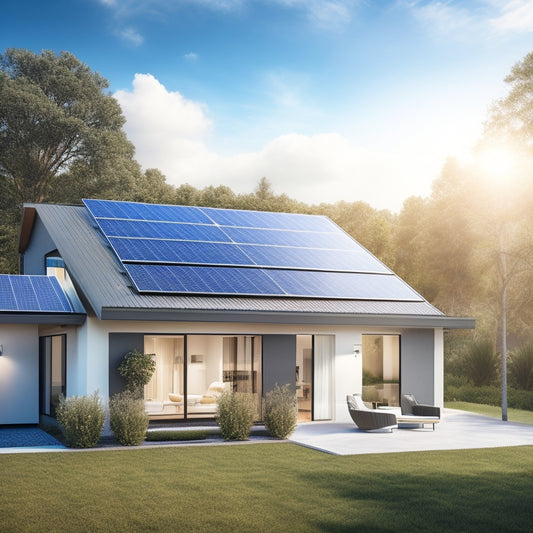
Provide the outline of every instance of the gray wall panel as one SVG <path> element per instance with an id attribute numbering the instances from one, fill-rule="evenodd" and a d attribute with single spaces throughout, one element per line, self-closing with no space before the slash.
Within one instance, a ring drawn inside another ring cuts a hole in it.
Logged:
<path id="1" fill-rule="evenodd" d="M 109 397 L 124 390 L 125 386 L 125 382 L 119 373 L 117 369 L 123 357 L 126 353 L 135 349 L 140 351 L 144 351 L 144 334 L 140 333 L 109 333 Z"/>
<path id="2" fill-rule="evenodd" d="M 296 335 L 263 335 L 263 347 L 262 351 L 263 363 L 263 394 L 272 389 L 276 384 L 283 385 L 289 383 L 295 385 L 296 351 Z"/>
<path id="3" fill-rule="evenodd" d="M 56 249 L 56 246 L 48 233 L 39 217 L 36 217 L 30 241 L 28 246 L 24 254 L 23 263 L 23 270 L 22 274 L 27 274 L 42 275 L 46 274 L 45 256 Z"/>
<path id="4" fill-rule="evenodd" d="M 434 383 L 434 334 L 433 330 L 407 330 L 402 333 L 401 340 L 401 393 L 404 394 L 410 393 L 414 394 L 419 403 L 433 404 L 435 396 Z"/>

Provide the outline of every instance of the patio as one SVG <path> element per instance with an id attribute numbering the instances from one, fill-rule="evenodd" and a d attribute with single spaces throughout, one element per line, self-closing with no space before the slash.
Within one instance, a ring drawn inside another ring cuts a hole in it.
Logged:
<path id="1" fill-rule="evenodd" d="M 434 431 L 428 425 L 425 429 L 401 427 L 390 432 L 386 431 L 365 432 L 360 430 L 352 423 L 313 422 L 299 425 L 291 437 L 292 442 L 321 451 L 337 455 L 344 455 L 442 450 L 448 450 L 533 445 L 533 425 L 507 422 L 459 410 L 443 409 L 442 419 Z"/>
<path id="2" fill-rule="evenodd" d="M 288 441 L 320 451 L 336 455 L 348 455 L 405 452 L 436 450 L 448 450 L 533 445 L 533 425 L 507 422 L 459 410 L 444 409 L 442 419 L 434 431 L 430 427 L 420 428 L 412 428 L 402 427 L 393 431 L 379 431 L 367 432 L 359 430 L 353 423 L 309 422 L 299 425 Z M 1 428 L 0 433 L 0 454 L 9 453 L 24 453 L 54 451 L 71 451 L 37 428 Z M 140 447 L 242 444 L 250 444 L 254 442 L 277 442 L 271 439 L 252 435 L 250 440 L 244 443 L 235 441 L 227 443 L 218 438 L 200 442 L 160 443 L 144 443 Z M 98 450 L 117 449 L 117 446 L 99 446 Z M 135 449 L 120 445 L 118 449 Z"/>

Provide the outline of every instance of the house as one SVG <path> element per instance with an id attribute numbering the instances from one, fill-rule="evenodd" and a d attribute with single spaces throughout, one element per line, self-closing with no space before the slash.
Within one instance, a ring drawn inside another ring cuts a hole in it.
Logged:
<path id="1" fill-rule="evenodd" d="M 21 276 L 9 276 L 0 287 L 0 345 L 0 424 L 36 423 L 41 415 L 53 415 L 59 394 L 84 395 L 99 391 L 105 400 L 125 387 L 117 367 L 126 353 L 134 349 L 154 354 L 157 369 L 145 390 L 145 406 L 151 418 L 187 421 L 214 417 L 217 393 L 225 389 L 258 393 L 258 398 L 277 384 L 291 383 L 297 389 L 299 420 L 349 420 L 345 402 L 345 394 L 362 391 L 367 400 L 398 406 L 400 392 L 413 392 L 421 402 L 443 405 L 443 346 L 445 329 L 474 328 L 474 319 L 445 316 L 330 220 L 323 216 L 145 204 L 87 199 L 82 206 L 25 204 L 20 236 Z M 47 280 L 60 301 L 43 311 L 44 285 L 32 286 L 35 296 L 28 308 L 13 303 L 22 295 L 21 283 L 30 284 L 36 279 Z M 11 294 L 10 304 L 3 293 Z"/>

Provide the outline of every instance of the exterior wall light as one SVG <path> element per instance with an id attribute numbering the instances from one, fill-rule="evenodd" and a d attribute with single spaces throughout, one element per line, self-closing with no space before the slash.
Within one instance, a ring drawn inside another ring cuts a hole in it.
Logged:
<path id="1" fill-rule="evenodd" d="M 362 348 L 361 344 L 354 344 L 353 347 L 353 352 L 355 357 L 357 358 L 361 353 L 361 348 Z"/>

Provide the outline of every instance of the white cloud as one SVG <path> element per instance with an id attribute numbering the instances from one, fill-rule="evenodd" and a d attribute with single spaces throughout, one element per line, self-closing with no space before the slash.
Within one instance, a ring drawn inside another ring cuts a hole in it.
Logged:
<path id="1" fill-rule="evenodd" d="M 491 19 L 490 22 L 491 26 L 498 32 L 511 32 L 515 31 L 526 32 L 533 32 L 533 0 L 514 0 L 516 1 L 504 2 L 502 6 L 502 12 L 500 16 Z"/>
<path id="2" fill-rule="evenodd" d="M 400 209 L 404 198 L 414 194 L 428 194 L 431 182 L 438 174 L 444 160 L 444 154 L 440 159 L 422 147 L 408 149 L 404 146 L 385 146 L 375 149 L 360 146 L 339 133 L 326 133 L 315 135 L 288 134 L 275 137 L 256 151 L 223 155 L 211 150 L 209 146 L 212 124 L 205 105 L 187 99 L 178 92 L 168 91 L 159 81 L 149 74 L 136 74 L 131 91 L 117 91 L 114 95 L 119 102 L 127 119 L 126 132 L 136 147 L 136 157 L 144 168 L 159 168 L 166 176 L 168 182 L 177 185 L 187 182 L 199 188 L 211 185 L 227 185 L 239 194 L 253 191 L 259 179 L 264 176 L 270 180 L 276 193 L 285 193 L 296 199 L 310 203 L 363 200 L 378 208 Z M 427 144 L 437 144 L 431 138 Z M 425 180 L 425 190 L 419 183 Z"/>
<path id="3" fill-rule="evenodd" d="M 117 32 L 120 37 L 124 40 L 136 46 L 138 46 L 142 44 L 144 40 L 142 36 L 132 27 L 128 27 L 122 29 Z"/>
<path id="4" fill-rule="evenodd" d="M 189 52 L 189 53 L 183 55 L 184 60 L 190 63 L 195 63 L 198 59 L 199 55 L 193 52 Z"/>
<path id="5" fill-rule="evenodd" d="M 439 36 L 452 36 L 466 39 L 483 37 L 488 38 L 498 35 L 506 35 L 513 36 L 517 31 L 526 32 L 533 32 L 533 0 L 475 0 L 467 4 L 459 1 L 429 0 L 400 0 L 399 4 L 410 10 L 415 18 L 419 20 L 429 31 Z"/>

